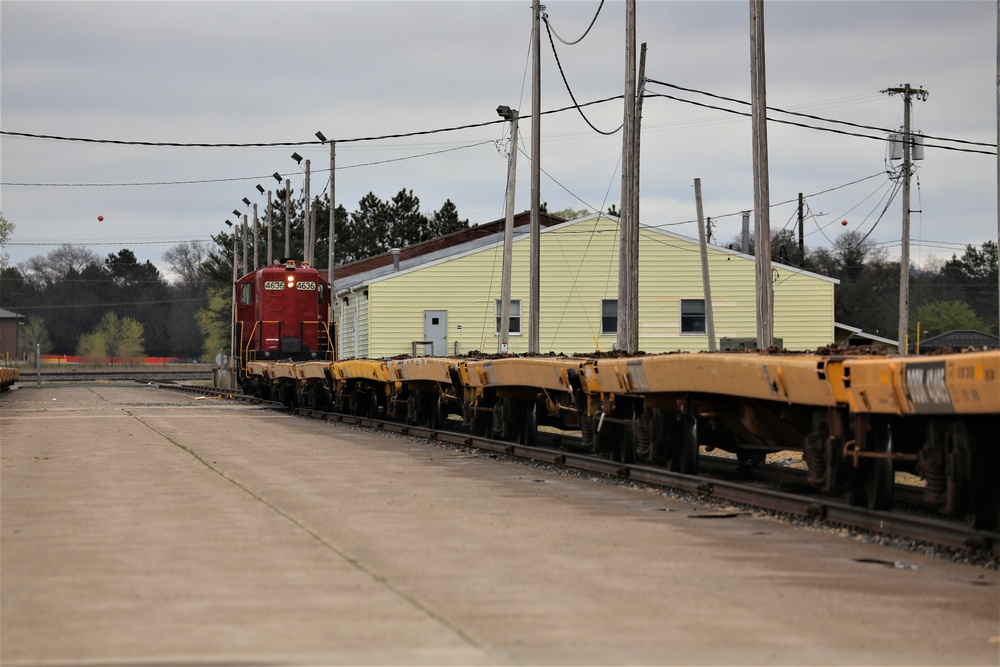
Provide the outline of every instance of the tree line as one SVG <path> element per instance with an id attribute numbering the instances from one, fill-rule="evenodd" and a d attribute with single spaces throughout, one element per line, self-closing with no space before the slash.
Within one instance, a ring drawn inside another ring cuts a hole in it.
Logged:
<path id="1" fill-rule="evenodd" d="M 139 340 L 144 354 L 210 361 L 229 347 L 234 240 L 242 250 L 242 227 L 213 236 L 213 242 L 183 243 L 168 249 L 162 257 L 172 279 L 168 281 L 152 262 L 140 262 L 128 248 L 101 257 L 81 246 L 65 245 L 0 271 L 0 307 L 28 316 L 20 336 L 24 352 L 32 354 L 37 344 L 44 352 L 121 359 L 137 356 L 135 347 L 116 347 Z M 894 340 L 898 328 L 899 264 L 887 258 L 887 252 L 855 232 L 845 232 L 828 247 L 800 250 L 791 230 L 781 230 L 772 236 L 772 256 L 776 264 L 785 263 L 836 279 L 834 320 Z M 997 244 L 989 240 L 979 247 L 968 245 L 963 253 L 922 268 L 911 268 L 910 336 L 915 336 L 918 322 L 924 338 L 959 328 L 998 333 Z M 421 213 L 419 198 L 405 189 L 385 201 L 369 192 L 349 215 L 342 206 L 336 207 L 336 263 L 347 263 L 469 227 L 450 200 L 430 214 Z M 318 265 L 323 269 L 328 255 L 329 201 L 326 195 L 313 199 Z M 292 258 L 302 258 L 303 205 L 290 191 L 289 233 Z M 279 192 L 271 230 L 275 259 L 284 255 L 284 190 Z M 589 212 L 567 209 L 552 214 L 569 219 Z M 260 237 L 257 266 L 266 262 L 266 242 Z M 128 333 L 114 334 L 113 322 Z"/>
<path id="2" fill-rule="evenodd" d="M 170 280 L 151 261 L 140 262 L 128 247 L 102 257 L 83 246 L 66 244 L 12 267 L 0 261 L 0 307 L 27 316 L 19 333 L 20 357 L 27 358 L 36 352 L 81 356 L 91 359 L 127 359 L 147 355 L 212 361 L 220 349 L 228 349 L 235 242 L 242 252 L 243 227 L 238 226 L 212 237 L 212 242 L 181 243 L 165 251 L 163 258 Z M 343 206 L 336 207 L 336 264 L 351 262 L 469 227 L 468 220 L 460 220 L 456 205 L 448 199 L 436 212 L 421 213 L 419 198 L 406 188 L 384 201 L 371 192 L 361 199 L 357 209 L 349 214 Z M 285 227 L 284 199 L 288 197 L 290 213 L 288 223 L 291 258 L 303 258 L 304 201 L 292 191 L 279 190 L 273 211 L 272 244 L 276 260 L 284 257 Z M 314 197 L 311 208 L 316 230 L 315 256 L 323 269 L 329 252 L 329 196 Z M 259 238 L 257 266 L 266 263 L 266 234 Z M 7 239 L 14 225 L 3 219 L 1 242 Z M 252 248 L 252 227 L 247 230 L 248 247 Z M 243 269 L 237 253 L 237 273 Z"/>
<path id="3" fill-rule="evenodd" d="M 889 260 L 887 252 L 856 231 L 845 232 L 835 239 L 831 247 L 823 247 L 801 253 L 791 230 L 782 230 L 772 238 L 772 258 L 783 258 L 782 262 L 840 280 L 835 290 L 835 321 L 861 328 L 864 332 L 895 340 L 898 336 L 900 264 L 898 260 Z M 986 241 L 980 248 L 969 244 L 961 255 L 953 254 L 949 260 L 939 260 L 918 268 L 911 265 L 909 279 L 910 295 L 908 333 L 911 342 L 915 340 L 919 323 L 921 337 L 935 336 L 957 329 L 977 330 L 988 333 L 998 334 L 998 250 L 996 241 Z"/>

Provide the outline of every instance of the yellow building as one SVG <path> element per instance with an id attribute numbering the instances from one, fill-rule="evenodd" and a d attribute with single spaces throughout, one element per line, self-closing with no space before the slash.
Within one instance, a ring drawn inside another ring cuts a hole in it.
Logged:
<path id="1" fill-rule="evenodd" d="M 339 357 L 391 357 L 402 354 L 463 354 L 473 350 L 497 352 L 503 247 L 502 234 L 495 234 L 336 280 Z M 619 239 L 618 219 L 596 214 L 542 229 L 540 236 L 540 265 L 539 344 L 541 352 L 582 353 L 612 350 L 616 341 Z M 698 241 L 649 226 L 640 230 L 639 271 L 639 348 L 645 352 L 707 351 L 706 314 Z M 834 289 L 836 280 L 775 262 L 772 272 L 774 291 L 774 336 L 789 350 L 810 350 L 834 342 Z M 715 334 L 718 339 L 756 339 L 756 294 L 754 257 L 710 244 L 708 252 Z M 529 302 L 529 238 L 526 225 L 514 230 L 509 353 L 527 353 Z"/>

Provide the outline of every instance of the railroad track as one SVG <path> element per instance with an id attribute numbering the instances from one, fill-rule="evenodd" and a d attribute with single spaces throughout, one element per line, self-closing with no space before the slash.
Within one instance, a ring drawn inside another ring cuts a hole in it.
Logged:
<path id="1" fill-rule="evenodd" d="M 31 371 L 24 371 L 20 373 L 19 384 L 27 386 L 39 382 L 45 383 L 116 381 L 134 381 L 151 382 L 159 384 L 180 381 L 212 381 L 212 371 L 210 366 L 203 370 L 133 370 L 129 369 L 104 371 L 90 370 L 58 371 L 38 373 Z"/>
<path id="2" fill-rule="evenodd" d="M 755 483 L 738 478 L 746 471 L 734 460 L 703 455 L 700 467 L 712 477 L 686 475 L 651 466 L 616 462 L 602 457 L 545 446 L 530 446 L 491 439 L 462 432 L 413 426 L 396 422 L 302 408 L 289 408 L 278 402 L 264 400 L 234 391 L 169 383 L 154 383 L 161 388 L 243 401 L 287 411 L 293 414 L 441 442 L 454 446 L 483 450 L 508 456 L 572 469 L 691 494 L 705 500 L 717 500 L 772 512 L 821 525 L 859 530 L 886 537 L 923 543 L 948 550 L 1000 557 L 1000 533 L 974 529 L 960 521 L 902 511 L 876 511 L 850 505 L 834 498 L 789 492 L 761 485 L 760 480 L 767 478 L 776 483 L 796 486 L 802 472 L 776 466 L 758 466 L 754 468 Z M 901 505 L 916 497 L 912 487 L 902 487 L 900 492 Z M 557 437 L 549 441 L 555 446 L 566 439 Z"/>

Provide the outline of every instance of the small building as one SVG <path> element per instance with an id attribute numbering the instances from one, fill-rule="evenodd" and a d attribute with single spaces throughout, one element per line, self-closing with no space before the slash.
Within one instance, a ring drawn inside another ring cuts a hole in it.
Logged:
<path id="1" fill-rule="evenodd" d="M 407 256 L 343 277 L 338 267 L 335 286 L 340 358 L 381 357 L 418 353 L 441 355 L 497 351 L 504 235 L 499 231 L 417 255 Z M 616 342 L 619 240 L 619 221 L 601 213 L 544 227 L 539 236 L 540 258 L 539 351 L 580 354 L 612 350 Z M 639 348 L 647 352 L 708 350 L 707 312 L 702 283 L 699 241 L 651 226 L 640 229 L 639 274 Z M 789 350 L 812 350 L 834 342 L 834 279 L 778 263 L 771 268 L 774 290 L 774 335 Z M 707 246 L 716 338 L 756 338 L 755 257 L 722 247 Z M 529 302 L 529 242 L 527 224 L 514 229 L 509 353 L 527 353 Z"/>
<path id="2" fill-rule="evenodd" d="M 24 320 L 24 316 L 5 309 L 0 308 L 0 362 L 4 362 L 17 359 L 19 338 L 20 334 L 20 327 Z"/>
<path id="3" fill-rule="evenodd" d="M 916 342 L 911 347 L 911 352 L 922 354 L 934 353 L 947 347 L 956 351 L 967 349 L 995 349 L 1000 348 L 1000 338 L 994 335 L 974 330 L 955 330 L 923 339 L 919 343 L 919 347 Z"/>
<path id="4" fill-rule="evenodd" d="M 835 343 L 842 347 L 849 347 L 862 346 L 871 348 L 887 354 L 895 354 L 898 349 L 898 341 L 862 331 L 862 329 L 835 321 Z"/>

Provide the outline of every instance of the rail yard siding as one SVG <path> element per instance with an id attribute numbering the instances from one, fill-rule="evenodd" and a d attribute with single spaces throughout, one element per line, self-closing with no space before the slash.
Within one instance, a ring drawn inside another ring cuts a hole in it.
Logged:
<path id="1" fill-rule="evenodd" d="M 424 340 L 423 311 L 447 310 L 447 348 L 450 353 L 474 350 L 497 351 L 494 302 L 501 297 L 502 244 L 477 249 L 374 279 L 350 294 L 351 305 L 341 308 L 341 356 L 390 356 L 411 352 L 413 341 Z M 615 332 L 601 333 L 602 299 L 617 299 L 619 230 L 617 220 L 593 216 L 544 229 L 540 237 L 540 349 L 544 352 L 581 353 L 613 349 Z M 649 352 L 674 351 L 699 351 L 708 349 L 707 334 L 681 332 L 681 300 L 703 298 L 699 247 L 694 240 L 657 230 L 643 229 L 640 235 L 639 291 L 640 349 Z M 833 342 L 835 280 L 775 263 L 774 332 L 787 349 L 808 350 Z M 754 258 L 711 245 L 708 249 L 716 337 L 756 338 L 756 295 Z M 511 298 L 520 301 L 521 333 L 509 336 L 509 353 L 527 352 L 529 309 L 529 240 L 526 235 L 514 239 Z M 355 327 L 359 343 L 354 347 Z"/>

